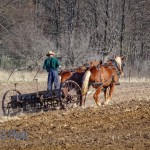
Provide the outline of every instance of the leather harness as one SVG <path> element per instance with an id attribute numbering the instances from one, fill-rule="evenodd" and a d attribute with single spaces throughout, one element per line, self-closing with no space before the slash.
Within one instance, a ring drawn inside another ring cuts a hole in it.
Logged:
<path id="1" fill-rule="evenodd" d="M 117 73 L 118 78 L 119 77 L 121 73 L 120 69 L 116 61 L 114 60 L 110 60 L 112 64 L 113 65 L 108 65 L 110 64 L 106 63 L 102 66 L 107 66 L 111 69 L 115 68 Z M 111 81 L 116 83 L 114 80 L 114 74 L 111 75 L 113 76 L 104 83 L 100 82 L 90 82 L 91 85 L 98 85 L 102 86 L 111 80 L 113 80 Z M 100 75 L 100 81 L 102 81 L 101 74 Z M 100 67 L 95 67 L 100 70 L 101 70 Z"/>

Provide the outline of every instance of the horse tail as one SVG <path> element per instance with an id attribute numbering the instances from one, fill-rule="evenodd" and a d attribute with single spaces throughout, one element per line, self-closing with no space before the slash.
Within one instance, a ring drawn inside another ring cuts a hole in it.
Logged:
<path id="1" fill-rule="evenodd" d="M 91 75 L 91 73 L 88 69 L 88 71 L 86 71 L 83 77 L 82 87 L 81 92 L 82 90 L 82 94 L 83 96 L 86 95 L 86 94 L 88 91 L 89 80 Z"/>

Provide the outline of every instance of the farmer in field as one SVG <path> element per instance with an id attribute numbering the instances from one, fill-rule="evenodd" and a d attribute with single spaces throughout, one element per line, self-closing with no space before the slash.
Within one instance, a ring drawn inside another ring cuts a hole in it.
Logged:
<path id="1" fill-rule="evenodd" d="M 47 69 L 45 70 L 49 73 L 48 74 L 47 89 L 50 90 L 52 90 L 53 83 L 54 83 L 54 87 L 55 89 L 59 89 L 59 85 L 60 87 L 59 83 L 58 72 L 58 68 L 60 65 L 60 63 L 57 58 L 53 57 L 55 56 L 55 53 L 51 51 L 46 54 L 47 58 L 48 57 L 44 62 L 43 69 Z"/>

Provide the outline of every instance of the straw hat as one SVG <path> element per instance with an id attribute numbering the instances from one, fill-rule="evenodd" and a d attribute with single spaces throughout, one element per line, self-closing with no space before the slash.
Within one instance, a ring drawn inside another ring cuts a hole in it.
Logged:
<path id="1" fill-rule="evenodd" d="M 54 55 L 56 54 L 52 51 L 49 51 L 46 55 L 47 56 Z"/>

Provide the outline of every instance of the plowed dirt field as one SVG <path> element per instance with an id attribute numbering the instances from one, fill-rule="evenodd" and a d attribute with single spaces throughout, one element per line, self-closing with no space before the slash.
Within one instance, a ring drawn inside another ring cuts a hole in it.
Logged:
<path id="1" fill-rule="evenodd" d="M 61 110 L 53 111 L 42 112 L 30 114 L 26 114 L 9 118 L 3 117 L 0 118 L 0 150 L 43 150 L 47 149 L 52 150 L 61 150 L 65 149 L 72 150 L 116 150 L 150 150 L 150 83 L 121 83 L 121 85 L 116 87 L 111 104 L 106 106 L 96 107 L 92 95 L 88 95 L 85 109 L 77 108 L 70 110 L 65 111 Z M 2 133 L 6 133 L 12 129 L 19 133 L 23 131 L 27 133 L 28 140 L 19 140 L 15 138 L 11 137 L 12 138 L 5 137 L 2 141 Z M 22 93 L 27 92 L 36 91 L 35 84 L 31 83 L 26 83 L 17 87 Z M 10 83 L 0 83 L 0 92 L 1 99 L 4 92 L 14 86 Z M 43 89 L 46 87 L 41 82 L 38 88 Z M 103 102 L 103 92 L 100 97 Z"/>

